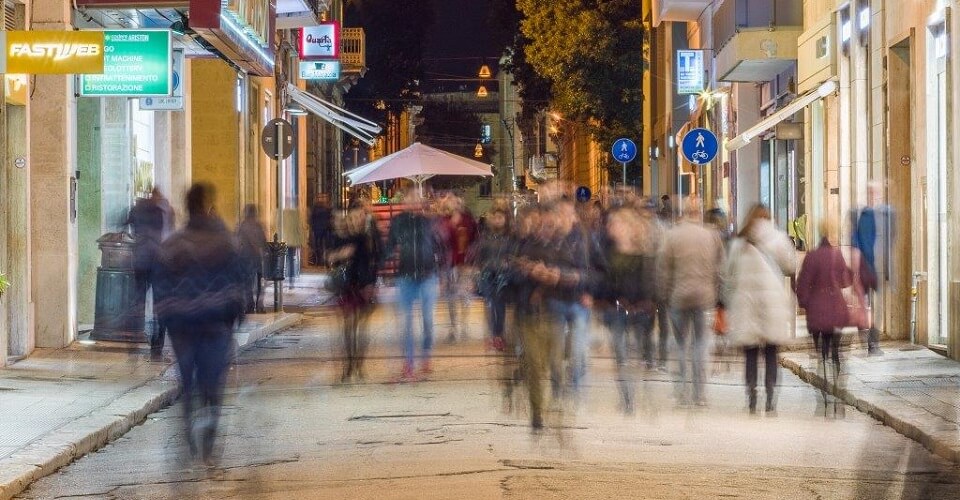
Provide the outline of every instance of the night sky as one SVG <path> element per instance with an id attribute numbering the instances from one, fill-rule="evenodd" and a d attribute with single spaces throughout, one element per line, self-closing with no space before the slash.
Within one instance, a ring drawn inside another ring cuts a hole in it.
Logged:
<path id="1" fill-rule="evenodd" d="M 481 64 L 487 64 L 496 72 L 496 64 L 499 57 L 499 50 L 491 46 L 488 25 L 489 20 L 488 9 L 489 0 L 433 0 L 435 15 L 435 22 L 428 38 L 425 54 L 427 69 L 426 81 L 424 87 L 425 91 L 438 90 L 441 85 L 445 90 L 450 90 L 459 85 L 465 85 L 475 88 L 479 82 L 451 82 L 437 81 L 436 78 L 464 77 L 475 78 Z"/>

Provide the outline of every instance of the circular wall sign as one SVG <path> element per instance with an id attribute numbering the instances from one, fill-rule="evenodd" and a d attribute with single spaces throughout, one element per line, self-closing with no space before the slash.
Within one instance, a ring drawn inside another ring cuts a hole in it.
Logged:
<path id="1" fill-rule="evenodd" d="M 25 158 L 23 157 L 17 157 L 14 162 L 14 165 L 18 168 L 25 168 L 25 167 L 27 163 Z"/>

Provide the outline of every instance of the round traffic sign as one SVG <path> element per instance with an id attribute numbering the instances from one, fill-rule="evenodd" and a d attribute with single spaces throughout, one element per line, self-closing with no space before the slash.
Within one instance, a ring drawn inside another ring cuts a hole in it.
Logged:
<path id="1" fill-rule="evenodd" d="M 698 165 L 707 163 L 715 158 L 719 150 L 719 144 L 716 135 L 712 132 L 703 128 L 695 128 L 687 133 L 682 140 L 681 147 L 684 157 L 690 162 Z"/>
<path id="2" fill-rule="evenodd" d="M 619 138 L 612 144 L 611 152 L 616 162 L 627 163 L 633 160 L 637 154 L 637 148 L 635 143 L 631 140 L 627 138 Z"/>
<path id="3" fill-rule="evenodd" d="M 575 196 L 577 201 L 582 203 L 587 202 L 591 199 L 592 195 L 591 191 L 588 187 L 584 186 L 580 186 L 576 189 Z"/>
<path id="4" fill-rule="evenodd" d="M 264 151 L 267 155 L 274 159 L 284 159 L 291 155 L 295 146 L 295 134 L 292 126 L 287 120 L 277 118 L 270 121 L 263 129 L 261 135 L 261 144 Z"/>

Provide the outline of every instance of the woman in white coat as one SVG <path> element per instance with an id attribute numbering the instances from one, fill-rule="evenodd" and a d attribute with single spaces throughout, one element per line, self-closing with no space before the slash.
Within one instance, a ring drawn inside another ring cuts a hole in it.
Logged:
<path id="1" fill-rule="evenodd" d="M 784 275 L 793 275 L 796 269 L 796 255 L 793 245 L 785 233 L 778 230 L 772 223 L 769 210 L 760 204 L 752 208 L 740 232 L 731 244 L 725 265 L 722 296 L 727 315 L 731 343 L 743 347 L 746 359 L 746 381 L 750 413 L 756 413 L 758 365 L 759 352 L 763 350 L 765 361 L 766 412 L 775 412 L 774 394 L 777 378 L 777 360 L 778 346 L 790 339 L 791 320 L 795 313 L 794 299 L 784 282 Z"/>

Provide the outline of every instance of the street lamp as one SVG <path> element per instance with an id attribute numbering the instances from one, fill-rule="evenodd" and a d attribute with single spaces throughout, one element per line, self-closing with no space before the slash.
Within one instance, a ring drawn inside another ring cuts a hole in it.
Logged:
<path id="1" fill-rule="evenodd" d="M 484 98 L 488 96 L 488 92 L 485 86 L 481 84 L 478 89 L 477 93 L 477 97 L 480 98 Z"/>
<path id="2" fill-rule="evenodd" d="M 482 158 L 484 153 L 483 148 L 480 142 L 478 142 L 475 147 L 474 152 L 474 157 L 477 158 Z"/>
<path id="3" fill-rule="evenodd" d="M 488 65 L 484 64 L 483 64 L 480 69 L 478 75 L 481 78 L 490 78 L 492 77 L 492 73 Z"/>

